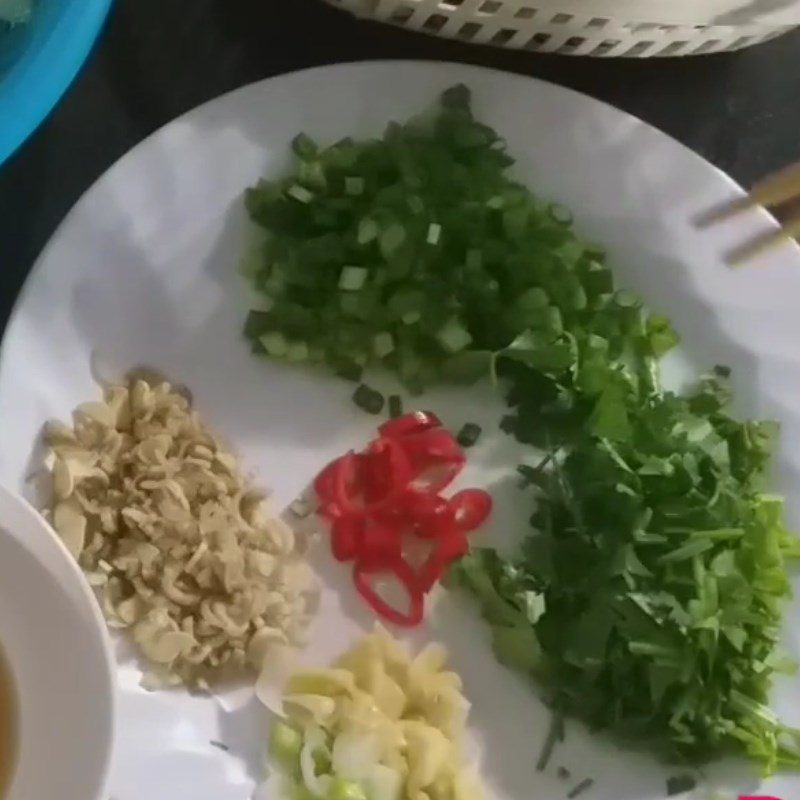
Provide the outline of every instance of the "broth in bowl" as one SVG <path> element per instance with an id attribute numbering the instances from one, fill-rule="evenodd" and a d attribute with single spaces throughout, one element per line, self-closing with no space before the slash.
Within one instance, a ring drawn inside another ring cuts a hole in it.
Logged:
<path id="1" fill-rule="evenodd" d="M 0 800 L 6 797 L 10 785 L 16 754 L 16 738 L 17 716 L 16 698 L 9 667 L 1 649 L 0 651 Z"/>

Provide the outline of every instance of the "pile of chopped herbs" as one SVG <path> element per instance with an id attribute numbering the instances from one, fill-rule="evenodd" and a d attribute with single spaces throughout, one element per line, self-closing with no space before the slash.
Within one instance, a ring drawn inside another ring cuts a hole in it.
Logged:
<path id="1" fill-rule="evenodd" d="M 246 206 L 253 221 L 267 233 L 266 240 L 242 265 L 268 310 L 252 310 L 244 329 L 256 350 L 287 361 L 318 362 L 357 382 L 365 366 L 382 366 L 394 372 L 411 393 L 443 380 L 468 381 L 487 375 L 495 352 L 511 346 L 538 368 L 560 370 L 572 363 L 576 349 L 587 349 L 590 358 L 602 357 L 603 342 L 610 346 L 660 347 L 664 336 L 658 321 L 639 337 L 639 314 L 627 294 L 615 294 L 602 252 L 577 242 L 561 208 L 540 202 L 506 173 L 512 161 L 497 133 L 472 118 L 465 88 L 459 86 L 445 93 L 439 114 L 403 125 L 391 124 L 383 138 L 361 142 L 345 140 L 323 149 L 301 133 L 293 143 L 298 168 L 292 176 L 276 182 L 263 182 L 246 193 Z"/>
<path id="2" fill-rule="evenodd" d="M 775 426 L 764 422 L 738 422 L 727 411 L 726 370 L 718 368 L 684 396 L 662 389 L 657 360 L 678 342 L 667 318 L 647 313 L 638 297 L 616 289 L 603 253 L 575 237 L 567 211 L 540 201 L 507 173 L 511 160 L 499 135 L 473 118 L 465 87 L 447 90 L 435 115 L 388 128 L 383 138 L 321 147 L 302 134 L 294 141 L 297 171 L 283 181 L 261 184 L 247 193 L 249 215 L 266 233 L 265 242 L 247 260 L 247 273 L 265 302 L 249 315 L 244 331 L 256 350 L 275 358 L 316 363 L 358 382 L 366 366 L 388 368 L 413 393 L 434 382 L 474 380 L 488 374 L 503 385 L 510 409 L 503 429 L 539 451 L 539 466 L 519 468 L 532 493 L 532 529 L 511 561 L 492 550 L 473 550 L 453 571 L 452 580 L 474 594 L 493 630 L 496 653 L 504 663 L 534 677 L 553 706 L 638 745 L 647 744 L 667 758 L 699 762 L 732 752 L 749 755 L 768 773 L 781 766 L 800 766 L 800 734 L 782 726 L 767 704 L 772 676 L 791 667 L 777 651 L 782 601 L 790 592 L 785 559 L 800 555 L 800 545 L 782 525 L 782 500 L 762 490 Z"/>
<path id="3" fill-rule="evenodd" d="M 458 564 L 453 578 L 474 593 L 492 627 L 497 658 L 541 681 L 555 706 L 633 743 L 647 743 L 668 758 L 701 762 L 728 752 L 743 752 L 761 763 L 766 774 L 782 765 L 800 767 L 800 737 L 782 726 L 768 704 L 773 673 L 792 668 L 776 652 L 783 598 L 790 592 L 785 559 L 800 550 L 782 523 L 782 499 L 761 492 L 761 476 L 768 459 L 772 426 L 764 422 L 737 422 L 725 412 L 726 390 L 717 376 L 709 376 L 686 398 L 668 392 L 630 393 L 602 411 L 602 394 L 592 410 L 563 415 L 556 428 L 529 395 L 530 375 L 517 374 L 510 394 L 517 411 L 506 423 L 523 442 L 551 435 L 553 448 L 540 468 L 523 468 L 524 479 L 534 487 L 536 503 L 531 523 L 536 532 L 525 539 L 520 555 L 509 562 L 491 550 L 475 550 Z M 566 380 L 560 388 L 573 395 Z"/>

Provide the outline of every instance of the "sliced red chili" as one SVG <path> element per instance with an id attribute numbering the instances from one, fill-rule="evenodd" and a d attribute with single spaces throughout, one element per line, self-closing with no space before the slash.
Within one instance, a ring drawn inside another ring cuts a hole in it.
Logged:
<path id="1" fill-rule="evenodd" d="M 416 490 L 434 493 L 438 493 L 442 491 L 454 481 L 463 468 L 463 461 L 455 462 L 433 464 L 421 472 L 412 482 L 412 487 Z"/>
<path id="2" fill-rule="evenodd" d="M 463 531 L 471 531 L 477 528 L 485 522 L 491 512 L 493 503 L 491 494 L 479 489 L 466 489 L 457 493 L 448 501 L 453 512 L 456 525 Z"/>
<path id="3" fill-rule="evenodd" d="M 424 610 L 424 594 L 420 587 L 418 578 L 411 567 L 404 560 L 400 559 L 392 565 L 374 568 L 358 560 L 354 566 L 353 577 L 357 591 L 377 614 L 395 625 L 406 627 L 413 627 L 422 621 Z M 408 600 L 408 610 L 397 609 L 380 596 L 373 583 L 374 579 L 382 575 L 390 575 L 396 578 L 407 594 Z"/>
<path id="4" fill-rule="evenodd" d="M 409 434 L 402 439 L 402 445 L 408 456 L 413 467 L 426 466 L 432 462 L 462 460 L 464 459 L 463 451 L 451 433 L 441 428 L 434 428 Z"/>
<path id="5" fill-rule="evenodd" d="M 331 533 L 331 546 L 334 557 L 341 562 L 353 560 L 361 549 L 364 536 L 364 519 L 349 516 L 336 519 L 332 522 Z"/>
<path id="6" fill-rule="evenodd" d="M 452 527 L 455 520 L 455 512 L 447 500 L 434 493 L 410 490 L 400 499 L 403 520 L 409 525 L 414 533 L 420 537 L 426 539 L 433 538 Z"/>
<path id="7" fill-rule="evenodd" d="M 431 412 L 421 411 L 414 411 L 406 414 L 386 422 L 379 427 L 379 431 L 382 436 L 392 438 L 401 438 L 409 434 L 418 432 L 434 428 L 439 428 L 442 424 L 438 417 Z"/>
<path id="8" fill-rule="evenodd" d="M 404 492 L 412 478 L 412 466 L 404 449 L 397 440 L 389 438 L 381 438 L 372 443 L 365 454 L 362 470 L 362 486 L 365 502 L 370 511 L 374 511 L 395 501 Z"/>
<path id="9" fill-rule="evenodd" d="M 333 470 L 333 496 L 332 501 L 336 505 L 343 515 L 359 515 L 363 513 L 363 507 L 356 502 L 359 488 L 357 482 L 359 461 L 357 456 L 354 452 L 350 451 L 339 459 L 336 463 Z"/>
<path id="10" fill-rule="evenodd" d="M 367 519 L 359 544 L 359 549 L 356 555 L 358 560 L 368 568 L 379 569 L 394 565 L 397 561 L 402 560 L 402 537 L 400 532 L 397 528 Z"/>
<path id="11" fill-rule="evenodd" d="M 468 551 L 469 547 L 465 532 L 454 526 L 447 534 L 441 536 L 437 539 L 429 556 L 421 568 L 419 574 L 419 581 L 420 587 L 424 593 L 429 592 L 437 582 L 441 580 L 445 571 L 451 562 L 465 555 Z"/>
<path id="12" fill-rule="evenodd" d="M 337 458 L 326 465 L 318 475 L 314 481 L 314 489 L 319 500 L 322 504 L 333 501 L 335 489 L 335 473 L 338 468 L 337 466 L 340 459 Z"/>
<path id="13" fill-rule="evenodd" d="M 412 434 L 403 438 L 402 445 L 407 455 L 414 474 L 411 484 L 415 490 L 438 493 L 451 483 L 463 468 L 465 461 L 463 451 L 450 433 L 442 429 L 431 429 Z"/>
<path id="14" fill-rule="evenodd" d="M 343 456 L 332 461 L 319 473 L 314 482 L 314 489 L 321 504 L 332 503 L 339 503 L 341 499 L 341 492 L 352 498 L 359 495 L 365 459 L 365 455 L 351 451 Z"/>
<path id="15" fill-rule="evenodd" d="M 331 523 L 331 544 L 334 557 L 340 561 L 354 560 L 354 580 L 358 591 L 379 616 L 397 625 L 414 626 L 422 620 L 425 594 L 441 579 L 449 564 L 468 551 L 467 533 L 483 523 L 491 511 L 491 496 L 480 490 L 463 490 L 447 501 L 439 493 L 454 480 L 466 463 L 463 451 L 453 436 L 442 428 L 438 418 L 425 412 L 415 412 L 381 426 L 381 435 L 361 453 L 350 452 L 325 467 L 313 482 L 319 499 L 319 513 Z M 382 575 L 398 581 L 408 597 L 408 609 L 397 609 L 377 592 L 375 582 Z"/>
<path id="16" fill-rule="evenodd" d="M 316 512 L 322 517 L 330 522 L 343 517 L 341 510 L 335 502 L 326 502 L 319 505 Z"/>

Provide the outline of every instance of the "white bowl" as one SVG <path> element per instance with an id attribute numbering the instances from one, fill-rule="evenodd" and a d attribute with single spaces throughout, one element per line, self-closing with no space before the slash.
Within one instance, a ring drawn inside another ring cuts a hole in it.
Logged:
<path id="1" fill-rule="evenodd" d="M 115 680 L 110 643 L 101 611 L 77 564 L 41 516 L 27 503 L 0 486 L 0 644 L 10 666 L 18 702 L 19 715 L 17 756 L 8 800 L 107 800 L 106 789 L 113 744 L 115 699 Z"/>

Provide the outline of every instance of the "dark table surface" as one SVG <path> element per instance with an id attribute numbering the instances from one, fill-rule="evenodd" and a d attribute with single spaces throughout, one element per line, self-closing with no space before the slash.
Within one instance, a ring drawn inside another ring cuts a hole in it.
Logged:
<path id="1" fill-rule="evenodd" d="M 80 76 L 50 118 L 12 160 L 0 168 L 0 330 L 36 256 L 74 202 L 117 158 L 161 125 L 206 100 L 258 79 L 310 66 L 363 59 L 412 58 L 464 61 L 514 71 L 566 85 L 625 109 L 679 139 L 746 184 L 800 156 L 800 31 L 739 53 L 661 60 L 587 59 L 498 50 L 435 39 L 353 19 L 315 0 L 118 0 L 101 39 Z"/>

